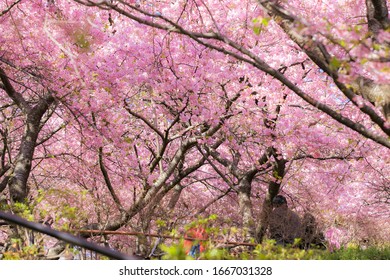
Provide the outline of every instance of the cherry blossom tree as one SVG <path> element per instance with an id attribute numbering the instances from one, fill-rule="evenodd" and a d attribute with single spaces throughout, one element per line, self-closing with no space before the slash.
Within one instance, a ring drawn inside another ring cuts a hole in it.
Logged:
<path id="1" fill-rule="evenodd" d="M 388 233 L 389 194 L 390 128 L 389 124 L 390 96 L 388 70 L 389 22 L 387 4 L 385 0 L 347 1 L 217 1 L 211 0 L 171 1 L 95 1 L 86 0 L 27 1 L 1 2 L 0 9 L 0 79 L 1 141 L 0 192 L 9 206 L 28 202 L 35 205 L 35 215 L 53 215 L 58 224 L 66 222 L 71 229 L 90 228 L 102 230 L 128 229 L 148 233 L 155 231 L 160 223 L 160 231 L 183 225 L 198 216 L 216 213 L 244 229 L 245 238 L 261 241 L 265 235 L 273 197 L 281 192 L 288 196 L 290 205 L 301 213 L 313 212 L 332 241 L 336 232 L 342 232 L 345 240 L 363 238 L 376 223 L 382 223 L 383 237 Z M 143 256 L 150 251 L 151 239 L 140 239 Z M 69 215 L 68 207 L 77 209 L 78 215 Z"/>

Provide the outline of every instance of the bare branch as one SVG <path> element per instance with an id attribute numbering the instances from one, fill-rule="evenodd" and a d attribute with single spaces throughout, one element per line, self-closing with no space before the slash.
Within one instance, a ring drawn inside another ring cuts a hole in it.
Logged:
<path id="1" fill-rule="evenodd" d="M 146 118 L 135 112 L 130 109 L 126 101 L 125 102 L 125 108 L 128 112 L 128 113 L 137 118 L 141 120 L 149 127 L 155 132 L 156 132 L 158 136 L 162 139 L 164 139 L 164 134 L 160 131 L 149 121 Z"/>
<path id="2" fill-rule="evenodd" d="M 52 131 L 47 135 L 41 139 L 36 144 L 36 146 L 42 145 L 43 144 L 51 138 L 57 133 L 61 130 L 66 126 L 66 123 L 64 123 L 64 124 L 60 126 L 56 129 L 55 129 Z"/>
<path id="3" fill-rule="evenodd" d="M 98 154 L 99 160 L 99 166 L 101 171 L 103 175 L 104 180 L 109 191 L 114 201 L 118 208 L 121 212 L 125 211 L 124 208 L 121 203 L 119 198 L 116 194 L 113 187 L 108 173 L 104 165 L 103 160 L 103 148 L 101 147 L 100 146 Z"/>
<path id="4" fill-rule="evenodd" d="M 6 14 L 15 6 L 23 0 L 18 0 L 13 3 L 7 8 L 0 13 L 0 17 Z"/>
<path id="5" fill-rule="evenodd" d="M 3 86 L 2 86 L 8 95 L 17 105 L 22 111 L 26 113 L 31 109 L 27 102 L 26 101 L 22 96 L 22 95 L 15 90 L 10 81 L 8 77 L 2 68 L 0 68 L 0 76 Z"/>
<path id="6" fill-rule="evenodd" d="M 216 202 L 224 197 L 229 194 L 232 190 L 231 187 L 224 192 L 218 196 L 214 198 L 207 203 L 201 208 L 198 210 L 194 216 L 197 216 L 204 212 L 206 209 Z"/>
<path id="7" fill-rule="evenodd" d="M 311 159 L 320 161 L 335 160 L 359 160 L 365 158 L 363 157 L 357 157 L 339 156 L 332 156 L 318 157 L 311 155 L 299 155 L 294 157 L 293 156 L 292 160 L 296 160 Z"/>
<path id="8" fill-rule="evenodd" d="M 234 185 L 219 169 L 209 158 L 207 154 L 207 158 L 206 156 L 203 152 L 199 146 L 198 144 L 197 147 L 197 148 L 202 155 L 206 157 L 207 161 L 212 167 L 214 170 L 222 179 L 229 187 L 230 188 L 235 190 L 236 191 L 234 188 Z M 209 152 L 206 153 L 209 154 Z M 208 150 L 210 150 L 209 148 Z"/>

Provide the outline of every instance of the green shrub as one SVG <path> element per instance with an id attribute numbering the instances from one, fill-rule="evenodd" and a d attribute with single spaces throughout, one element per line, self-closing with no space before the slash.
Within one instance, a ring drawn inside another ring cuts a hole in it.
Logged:
<path id="1" fill-rule="evenodd" d="M 324 254 L 325 259 L 336 260 L 390 260 L 390 247 L 370 247 L 363 249 L 358 247 L 352 246 L 353 247 L 342 248 L 339 250 L 330 253 Z"/>
<path id="2" fill-rule="evenodd" d="M 229 249 L 222 249 L 209 246 L 207 251 L 201 253 L 199 259 L 210 260 L 231 260 L 235 259 L 242 260 L 390 260 L 390 246 L 374 247 L 363 249 L 356 246 L 348 246 L 332 252 L 327 250 L 312 248 L 314 249 L 303 250 L 294 245 L 286 246 L 276 245 L 274 240 L 267 240 L 254 248 L 240 246 Z M 161 247 L 165 254 L 163 259 L 185 259 L 189 260 L 193 258 L 185 254 L 184 250 L 182 246 L 183 242 L 169 246 L 165 245 Z"/>

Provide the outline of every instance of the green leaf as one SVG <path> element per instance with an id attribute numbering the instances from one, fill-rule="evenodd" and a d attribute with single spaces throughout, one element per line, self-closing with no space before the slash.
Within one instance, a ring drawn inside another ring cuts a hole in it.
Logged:
<path id="1" fill-rule="evenodd" d="M 373 47 L 375 51 L 379 51 L 381 49 L 381 45 L 379 44 L 373 44 Z"/>
<path id="2" fill-rule="evenodd" d="M 270 18 L 264 17 L 259 17 L 252 19 L 253 26 L 253 30 L 256 35 L 259 35 L 263 29 L 263 27 L 267 27 L 269 24 Z"/>
<path id="3" fill-rule="evenodd" d="M 270 18 L 262 18 L 261 23 L 262 25 L 267 26 L 269 25 Z"/>
<path id="4" fill-rule="evenodd" d="M 132 138 L 128 137 L 125 137 L 124 140 L 126 143 L 131 144 L 132 144 L 133 141 Z"/>
<path id="5" fill-rule="evenodd" d="M 261 25 L 255 25 L 254 27 L 253 25 L 253 30 L 256 35 L 259 35 L 260 34 L 262 29 Z"/>
<path id="6" fill-rule="evenodd" d="M 336 71 L 341 67 L 342 63 L 342 62 L 335 57 L 331 57 L 333 58 L 330 61 L 330 67 L 332 71 Z"/>

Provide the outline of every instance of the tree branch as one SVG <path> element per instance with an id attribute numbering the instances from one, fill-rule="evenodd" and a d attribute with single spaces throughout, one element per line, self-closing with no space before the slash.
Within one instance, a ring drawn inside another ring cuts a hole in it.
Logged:
<path id="1" fill-rule="evenodd" d="M 295 29 L 296 24 L 301 27 L 306 25 L 304 23 L 290 13 L 271 1 L 259 1 L 262 6 L 275 21 L 286 33 L 310 58 L 317 65 L 329 75 L 334 81 L 336 85 L 340 90 L 349 100 L 375 123 L 388 135 L 390 136 L 390 128 L 385 125 L 385 119 L 381 118 L 371 107 L 366 104 L 361 105 L 357 103 L 355 93 L 338 80 L 338 72 L 331 68 L 329 63 L 332 57 L 328 52 L 323 44 L 309 35 L 300 35 Z M 369 137 L 367 132 L 362 129 L 364 127 L 357 127 L 348 121 L 337 116 L 327 108 L 323 108 L 317 107 L 335 119 L 367 137 L 375 141 L 371 136 L 375 137 L 373 134 Z M 365 97 L 364 91 L 358 94 Z"/>
<path id="2" fill-rule="evenodd" d="M 201 208 L 198 210 L 194 216 L 196 217 L 197 216 L 204 212 L 206 209 L 216 202 L 224 197 L 229 194 L 232 190 L 231 187 L 224 192 L 218 196 L 211 200 L 207 203 Z"/>
<path id="3" fill-rule="evenodd" d="M 128 104 L 127 103 L 125 99 L 125 108 L 128 112 L 128 113 L 137 118 L 141 120 L 149 127 L 155 132 L 156 132 L 158 136 L 162 139 L 164 139 L 164 134 L 160 131 L 149 121 L 146 118 L 139 114 L 135 112 L 130 109 Z"/>
<path id="4" fill-rule="evenodd" d="M 6 14 L 16 5 L 22 1 L 23 0 L 18 0 L 13 3 L 7 8 L 0 13 L 0 17 Z"/>
<path id="5" fill-rule="evenodd" d="M 104 180 L 109 191 L 114 201 L 118 208 L 121 212 L 125 211 L 121 203 L 119 198 L 116 194 L 113 187 L 108 173 L 104 165 L 103 160 L 103 148 L 101 147 L 99 147 L 98 158 L 99 156 L 99 166 L 101 171 L 103 175 Z"/>
<path id="6" fill-rule="evenodd" d="M 242 46 L 217 33 L 212 32 L 206 33 L 192 32 L 185 29 L 176 23 L 162 16 L 148 13 L 134 6 L 128 4 L 123 1 L 118 1 L 133 10 L 152 18 L 158 18 L 166 22 L 167 25 L 157 23 L 147 19 L 136 16 L 121 8 L 116 4 L 110 4 L 106 1 L 103 5 L 114 10 L 120 14 L 142 24 L 170 32 L 182 34 L 189 37 L 198 43 L 206 47 L 228 55 L 251 65 L 275 78 L 285 85 L 308 103 L 322 111 L 338 122 L 351 129 L 385 147 L 390 148 L 390 140 L 371 131 L 359 123 L 353 121 L 337 112 L 330 107 L 320 102 L 304 92 L 282 74 L 257 56 Z M 369 116 L 380 126 L 383 131 L 388 131 L 384 125 L 384 120 L 379 117 L 372 109 L 364 105 L 361 109 L 370 112 Z M 240 53 L 237 53 L 203 40 L 202 39 L 208 40 L 213 39 L 232 47 Z M 322 57 L 326 62 L 326 50 L 320 47 L 316 53 L 318 57 Z M 311 54 L 311 58 L 316 63 L 320 63 L 322 68 L 328 71 L 328 67 L 318 59 L 315 61 L 315 56 Z M 345 87 L 341 87 L 350 97 L 354 96 L 353 92 Z M 79 3 L 84 4 L 86 2 L 74 0 Z M 90 5 L 94 2 L 88 2 Z M 263 0 L 261 3 L 265 3 Z"/>
<path id="7" fill-rule="evenodd" d="M 333 160 L 346 160 L 350 159 L 359 160 L 365 158 L 363 157 L 354 157 L 336 156 L 320 157 L 316 157 L 312 155 L 299 155 L 294 157 L 290 160 L 297 160 L 308 159 L 312 159 L 320 161 Z"/>
<path id="8" fill-rule="evenodd" d="M 8 95 L 22 111 L 26 114 L 27 114 L 27 112 L 31 110 L 31 108 L 28 104 L 26 100 L 22 97 L 22 95 L 15 90 L 10 81 L 8 77 L 2 68 L 0 68 L 0 77 L 3 85 L 2 87 L 6 92 Z"/>

